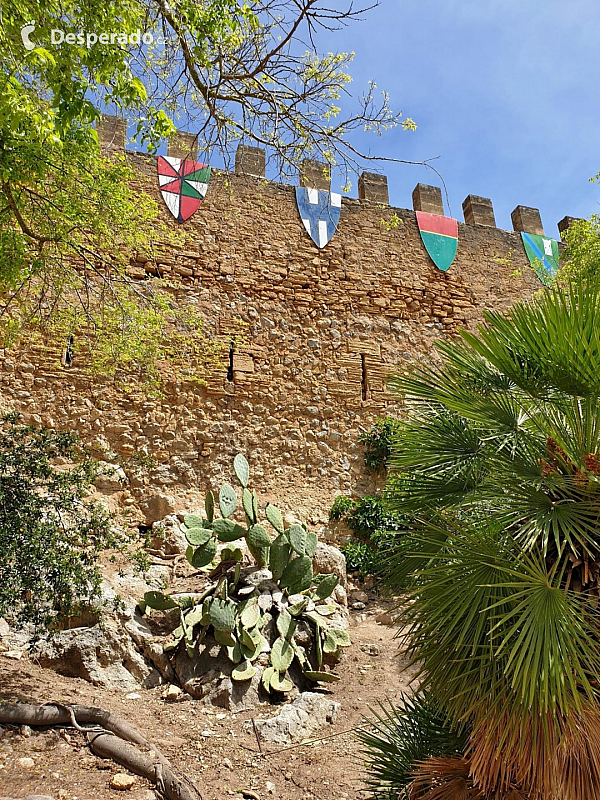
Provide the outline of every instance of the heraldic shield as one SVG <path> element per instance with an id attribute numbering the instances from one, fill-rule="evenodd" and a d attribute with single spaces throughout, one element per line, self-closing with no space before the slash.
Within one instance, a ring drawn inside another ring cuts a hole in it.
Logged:
<path id="1" fill-rule="evenodd" d="M 521 234 L 524 247 L 529 260 L 541 282 L 546 285 L 550 284 L 558 271 L 559 263 L 559 254 L 558 243 L 556 240 L 540 235 L 523 232 Z"/>
<path id="2" fill-rule="evenodd" d="M 429 255 L 436 267 L 445 272 L 449 269 L 456 255 L 458 239 L 458 224 L 455 219 L 425 212 L 417 211 L 416 216 L 418 226 L 422 240 Z"/>
<path id="3" fill-rule="evenodd" d="M 192 216 L 200 205 L 206 194 L 210 177 L 211 166 L 191 160 L 169 157 L 159 156 L 157 165 L 160 190 L 165 203 L 174 217 L 179 222 L 184 222 Z"/>
<path id="4" fill-rule="evenodd" d="M 319 248 L 325 247 L 334 235 L 338 225 L 341 208 L 341 194 L 312 188 L 296 187 L 296 200 L 302 222 L 308 234 Z"/>

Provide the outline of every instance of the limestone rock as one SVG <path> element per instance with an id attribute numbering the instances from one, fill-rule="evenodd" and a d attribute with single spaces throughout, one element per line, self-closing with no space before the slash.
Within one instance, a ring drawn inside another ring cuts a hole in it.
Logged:
<path id="1" fill-rule="evenodd" d="M 316 551 L 313 561 L 313 567 L 315 574 L 326 573 L 334 574 L 338 576 L 340 584 L 345 589 L 347 585 L 346 560 L 342 552 L 336 547 L 319 542 Z"/>
<path id="2" fill-rule="evenodd" d="M 112 776 L 109 786 L 113 789 L 122 790 L 129 790 L 135 785 L 136 781 L 135 776 L 124 773 L 117 773 Z"/>
<path id="3" fill-rule="evenodd" d="M 101 624 L 86 628 L 76 628 L 60 632 L 51 638 L 42 640 L 35 645 L 33 653 L 42 667 L 50 668 L 63 675 L 85 679 L 95 685 L 127 691 L 135 690 L 141 685 L 151 687 L 160 683 L 160 675 L 154 668 L 148 665 L 136 647 L 130 635 L 123 624 L 117 618 L 108 616 L 103 619 Z"/>
<path id="4" fill-rule="evenodd" d="M 122 468 L 117 465 L 99 461 L 101 471 L 94 483 L 95 487 L 100 491 L 106 493 L 111 493 L 121 491 L 128 483 L 128 479 L 126 474 Z"/>
<path id="5" fill-rule="evenodd" d="M 145 516 L 146 522 L 149 525 L 165 518 L 165 517 L 174 513 L 176 509 L 176 505 L 175 498 L 171 495 L 160 493 L 156 493 L 141 500 L 139 506 L 142 512 Z"/>
<path id="6" fill-rule="evenodd" d="M 163 519 L 156 521 L 152 524 L 152 538 L 150 542 L 150 548 L 166 555 L 176 555 L 185 553 L 189 544 L 181 528 L 177 515 L 173 514 L 169 514 Z"/>
<path id="7" fill-rule="evenodd" d="M 314 733 L 327 724 L 332 724 L 335 720 L 340 704 L 321 694 L 314 692 L 303 692 L 290 704 L 285 705 L 279 714 L 266 720 L 256 720 L 256 726 L 260 736 L 264 741 L 282 745 L 295 743 L 311 737 Z"/>

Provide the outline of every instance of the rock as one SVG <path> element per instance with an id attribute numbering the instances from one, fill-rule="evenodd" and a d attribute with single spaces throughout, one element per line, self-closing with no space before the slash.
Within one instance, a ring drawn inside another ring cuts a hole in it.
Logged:
<path id="1" fill-rule="evenodd" d="M 27 796 L 21 800 L 55 800 L 51 796 L 43 795 L 31 795 Z M 13 800 L 13 798 L 3 797 L 0 800 Z"/>
<path id="2" fill-rule="evenodd" d="M 189 544 L 181 528 L 181 525 L 176 515 L 168 515 L 164 519 L 154 522 L 152 526 L 152 538 L 150 541 L 150 549 L 158 551 L 166 555 L 176 555 L 185 553 Z"/>
<path id="3" fill-rule="evenodd" d="M 112 777 L 109 784 L 110 788 L 124 791 L 132 789 L 136 782 L 136 777 L 125 773 L 115 773 Z"/>
<path id="4" fill-rule="evenodd" d="M 260 736 L 265 741 L 281 745 L 295 743 L 311 737 L 317 730 L 327 724 L 332 724 L 340 707 L 340 704 L 323 695 L 313 692 L 303 692 L 290 704 L 285 705 L 278 715 L 265 720 L 256 720 L 255 723 Z"/>
<path id="5" fill-rule="evenodd" d="M 30 757 L 22 757 L 17 759 L 17 765 L 22 769 L 28 769 L 26 770 L 34 769 L 36 765 L 34 760 Z"/>
<path id="6" fill-rule="evenodd" d="M 346 591 L 342 585 L 338 584 L 335 588 L 332 596 L 334 600 L 342 606 L 347 607 L 348 603 L 348 600 Z"/>
<path id="7" fill-rule="evenodd" d="M 173 514 L 176 508 L 175 498 L 171 495 L 157 493 L 141 500 L 139 506 L 146 519 L 148 525 L 163 519 L 167 516 Z"/>
<path id="8" fill-rule="evenodd" d="M 60 632 L 49 639 L 39 641 L 32 650 L 34 657 L 38 659 L 41 666 L 52 669 L 60 674 L 70 677 L 82 678 L 95 685 L 127 692 L 136 690 L 141 685 L 151 687 L 158 685 L 161 681 L 159 673 L 147 663 L 135 646 L 134 642 L 122 623 L 115 617 L 106 615 L 100 624 L 86 628 L 76 628 Z"/>
<path id="9" fill-rule="evenodd" d="M 354 602 L 349 606 L 354 610 L 362 610 L 366 607 L 364 602 Z"/>
<path id="10" fill-rule="evenodd" d="M 356 602 L 367 603 L 369 599 L 369 597 L 367 593 L 363 591 L 359 590 L 355 590 L 350 592 L 349 597 L 350 601 Z"/>
<path id="11" fill-rule="evenodd" d="M 136 692 L 132 692 L 126 695 L 126 699 L 133 700 L 138 700 L 142 699 L 142 695 Z"/>
<path id="12" fill-rule="evenodd" d="M 379 645 L 372 643 L 366 643 L 361 646 L 361 650 L 366 653 L 370 655 L 375 657 L 380 655 L 381 649 Z"/>
<path id="13" fill-rule="evenodd" d="M 10 633 L 10 628 L 8 624 L 4 618 L 0 616 L 0 637 L 4 637 L 9 635 Z"/>
<path id="14" fill-rule="evenodd" d="M 275 794 L 276 790 L 276 785 L 270 781 L 266 781 L 265 786 L 267 793 L 271 794 Z"/>
<path id="15" fill-rule="evenodd" d="M 341 586 L 346 588 L 347 584 L 346 561 L 342 552 L 336 547 L 319 542 L 313 560 L 313 567 L 315 574 L 333 574 L 337 575 Z"/>
<path id="16" fill-rule="evenodd" d="M 122 468 L 117 465 L 106 462 L 100 461 L 99 464 L 101 472 L 94 482 L 95 487 L 100 491 L 106 493 L 113 493 L 122 490 L 128 483 L 128 479 L 126 474 Z"/>
<path id="17" fill-rule="evenodd" d="M 211 637 L 207 637 L 199 652 L 191 660 L 184 649 L 178 653 L 175 660 L 175 671 L 180 684 L 185 691 L 194 698 L 201 699 L 210 704 L 230 711 L 237 712 L 253 709 L 261 702 L 261 670 L 257 668 L 257 674 L 249 681 L 233 681 L 230 676 L 234 665 L 223 653 L 221 647 Z M 254 666 L 261 666 L 258 662 L 264 656 L 259 656 Z"/>
<path id="18" fill-rule="evenodd" d="M 178 685 L 170 684 L 166 690 L 163 694 L 164 699 L 171 702 L 179 699 L 183 694 L 182 690 Z"/>

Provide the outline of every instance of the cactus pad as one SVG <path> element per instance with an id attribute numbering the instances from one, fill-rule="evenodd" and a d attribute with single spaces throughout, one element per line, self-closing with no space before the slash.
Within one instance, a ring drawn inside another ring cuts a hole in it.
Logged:
<path id="1" fill-rule="evenodd" d="M 267 519 L 273 527 L 279 534 L 283 534 L 284 530 L 284 524 L 281 512 L 278 508 L 271 504 L 267 504 L 265 510 L 265 514 Z"/>
<path id="2" fill-rule="evenodd" d="M 292 662 L 295 654 L 293 646 L 288 641 L 281 637 L 279 637 L 273 644 L 271 652 L 271 662 L 272 664 L 278 672 L 284 672 L 288 669 Z"/>
<path id="3" fill-rule="evenodd" d="M 312 582 L 313 572 L 311 559 L 305 556 L 295 558 L 289 563 L 284 570 L 280 580 L 280 585 L 288 590 L 290 594 L 301 592 L 309 588 Z"/>
<path id="4" fill-rule="evenodd" d="M 247 460 L 243 454 L 239 453 L 235 456 L 234 463 L 234 471 L 239 481 L 243 488 L 247 488 L 249 481 L 249 465 Z"/>

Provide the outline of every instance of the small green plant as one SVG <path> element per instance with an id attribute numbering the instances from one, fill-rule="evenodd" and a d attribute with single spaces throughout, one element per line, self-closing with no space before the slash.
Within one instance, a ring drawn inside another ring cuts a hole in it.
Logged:
<path id="1" fill-rule="evenodd" d="M 370 469 L 376 472 L 384 472 L 387 468 L 388 462 L 391 455 L 394 439 L 397 434 L 401 429 L 403 424 L 400 420 L 390 417 L 386 417 L 377 420 L 370 430 L 364 432 L 359 435 L 359 440 L 365 447 L 365 465 Z"/>
<path id="2" fill-rule="evenodd" d="M 357 501 L 342 494 L 335 499 L 329 515 L 330 521 L 343 520 L 352 531 L 355 538 L 341 547 L 346 559 L 348 571 L 357 572 L 363 577 L 367 575 L 380 575 L 385 573 L 388 553 L 396 546 L 398 533 L 406 528 L 409 519 L 385 509 L 381 496 L 366 496 Z"/>
<path id="3" fill-rule="evenodd" d="M 269 503 L 264 510 L 266 520 L 275 534 L 273 538 L 259 520 L 259 508 L 256 492 L 249 489 L 249 464 L 241 453 L 234 459 L 234 470 L 242 488 L 242 504 L 245 526 L 231 519 L 238 507 L 238 497 L 233 487 L 226 483 L 220 490 L 217 501 L 211 491 L 205 498 L 205 517 L 193 514 L 185 516 L 183 528 L 189 544 L 185 557 L 193 567 L 210 571 L 219 575 L 199 597 L 178 599 L 162 592 L 147 592 L 140 605 L 144 611 L 147 607 L 159 610 L 178 609 L 180 623 L 164 645 L 165 652 L 173 651 L 184 644 L 190 657 L 209 633 L 224 648 L 233 665 L 232 679 L 242 681 L 251 679 L 256 673 L 255 661 L 269 646 L 262 632 L 268 621 L 273 619 L 278 635 L 270 647 L 270 664 L 260 678 L 266 691 L 287 692 L 294 687 L 287 674 L 295 659 L 307 678 L 316 682 L 331 682 L 339 679 L 334 674 L 321 670 L 324 654 L 339 655 L 339 648 L 351 645 L 347 632 L 329 626 L 327 620 L 335 611 L 335 606 L 328 602 L 338 583 L 337 575 L 313 575 L 312 560 L 317 548 L 317 536 L 298 523 L 285 528 L 281 511 Z M 242 571 L 243 551 L 235 543 L 244 539 L 258 569 L 268 568 L 274 591 L 260 592 L 261 583 L 246 583 Z M 311 663 L 307 650 L 296 642 L 294 635 L 299 620 L 306 620 L 314 634 L 314 663 Z M 217 559 L 218 542 L 227 544 Z"/>
<path id="4" fill-rule="evenodd" d="M 0 615 L 45 625 L 58 615 L 68 616 L 76 607 L 81 608 L 99 597 L 101 578 L 96 562 L 100 550 L 122 543 L 111 528 L 109 518 L 100 505 L 84 501 L 98 473 L 96 462 L 79 446 L 76 435 L 20 424 L 16 414 L 2 417 L 0 428 Z M 68 467 L 62 466 L 65 460 L 72 464 Z M 54 466 L 59 459 L 62 467 Z"/>

